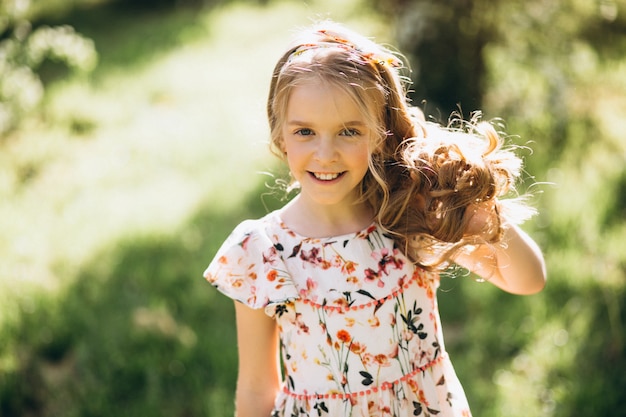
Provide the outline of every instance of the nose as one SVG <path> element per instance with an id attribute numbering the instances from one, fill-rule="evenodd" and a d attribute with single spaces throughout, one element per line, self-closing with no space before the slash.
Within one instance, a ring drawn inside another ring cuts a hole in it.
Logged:
<path id="1" fill-rule="evenodd" d="M 315 158 L 318 162 L 327 164 L 336 161 L 338 155 L 338 151 L 335 142 L 332 137 L 324 136 L 320 138 L 315 154 Z"/>

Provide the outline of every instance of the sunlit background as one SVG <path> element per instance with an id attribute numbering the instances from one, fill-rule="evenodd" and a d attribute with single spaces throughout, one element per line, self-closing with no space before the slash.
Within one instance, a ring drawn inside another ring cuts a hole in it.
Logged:
<path id="1" fill-rule="evenodd" d="M 411 61 L 414 103 L 423 105 L 427 114 L 443 122 L 455 109 L 467 116 L 481 108 L 486 119 L 500 118 L 526 161 L 526 182 L 519 186 L 541 213 L 523 226 L 544 248 L 550 281 L 541 295 L 515 297 L 467 277 L 444 278 L 439 296 L 447 345 L 476 417 L 575 417 L 626 416 L 626 15 L 625 0 L 575 0 L 556 2 L 537 0 L 345 0 L 276 1 L 268 0 L 0 0 L 0 416 L 48 417 L 57 416 L 233 416 L 236 352 L 232 302 L 214 291 L 200 276 L 222 241 L 241 219 L 260 216 L 282 203 L 269 187 L 282 170 L 268 151 L 265 103 L 271 71 L 294 30 L 319 18 L 331 18 L 401 50 Z"/>

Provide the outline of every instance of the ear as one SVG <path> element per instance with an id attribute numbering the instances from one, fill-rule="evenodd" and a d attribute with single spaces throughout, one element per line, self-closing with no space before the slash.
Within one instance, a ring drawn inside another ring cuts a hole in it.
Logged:
<path id="1" fill-rule="evenodd" d="M 283 155 L 284 156 L 288 155 L 287 154 L 285 142 L 283 138 L 281 137 L 278 142 L 278 148 Z"/>

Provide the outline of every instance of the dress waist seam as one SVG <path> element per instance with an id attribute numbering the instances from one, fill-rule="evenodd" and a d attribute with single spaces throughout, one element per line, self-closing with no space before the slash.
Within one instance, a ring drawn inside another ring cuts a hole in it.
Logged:
<path id="1" fill-rule="evenodd" d="M 403 281 L 399 286 L 386 296 L 366 302 L 362 304 L 352 305 L 344 305 L 336 306 L 318 303 L 306 297 L 301 295 L 299 299 L 303 303 L 319 309 L 326 310 L 343 312 L 350 311 L 354 311 L 368 309 L 374 306 L 379 306 L 390 300 L 394 299 L 405 292 L 411 285 L 419 280 L 422 274 L 427 273 L 421 269 L 417 269 L 413 272 L 412 276 Z"/>
<path id="2" fill-rule="evenodd" d="M 306 392 L 301 394 L 292 392 L 284 385 L 283 392 L 293 398 L 300 400 L 327 399 L 346 399 L 366 396 L 390 389 L 395 385 L 401 382 L 405 382 L 417 374 L 423 372 L 444 360 L 448 355 L 442 355 L 437 358 L 403 376 L 402 377 L 390 382 L 384 382 L 378 386 L 359 391 L 349 393 L 339 392 L 330 392 L 323 394 L 318 393 L 310 394 Z"/>

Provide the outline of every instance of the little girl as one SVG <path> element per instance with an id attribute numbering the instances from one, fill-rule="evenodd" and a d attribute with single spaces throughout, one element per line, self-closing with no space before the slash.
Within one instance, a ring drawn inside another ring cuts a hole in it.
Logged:
<path id="1" fill-rule="evenodd" d="M 492 125 L 473 121 L 445 127 L 426 122 L 419 111 L 408 104 L 400 73 L 401 61 L 391 51 L 338 25 L 326 22 L 307 30 L 279 60 L 272 76 L 268 104 L 272 151 L 285 160 L 299 194 L 284 207 L 257 220 L 243 221 L 231 234 L 205 272 L 205 279 L 235 301 L 239 360 L 236 406 L 237 417 L 358 416 L 470 416 L 468 404 L 445 349 L 436 298 L 440 270 L 457 263 L 506 291 L 519 294 L 530 294 L 542 290 L 546 272 L 540 249 L 518 226 L 520 210 L 511 210 L 511 199 L 500 198 L 510 191 L 520 172 L 520 159 L 504 148 Z"/>

